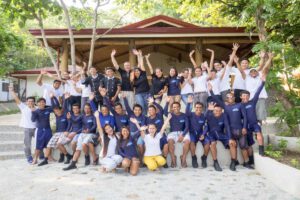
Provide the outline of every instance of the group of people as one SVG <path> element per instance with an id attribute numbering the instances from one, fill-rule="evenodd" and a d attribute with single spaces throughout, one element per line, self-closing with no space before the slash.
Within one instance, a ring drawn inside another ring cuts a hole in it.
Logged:
<path id="1" fill-rule="evenodd" d="M 94 66 L 87 70 L 86 64 L 77 74 L 62 73 L 62 79 L 42 69 L 36 82 L 43 90 L 43 97 L 38 99 L 36 107 L 34 97 L 27 97 L 25 104 L 21 102 L 11 87 L 10 90 L 22 114 L 20 126 L 24 128 L 25 140 L 25 152 L 28 162 L 40 166 L 46 165 L 50 160 L 54 160 L 52 153 L 52 149 L 58 149 L 60 153 L 58 162 L 68 164 L 63 170 L 75 169 L 82 150 L 85 157 L 85 165 L 100 164 L 103 171 L 113 171 L 119 166 L 134 175 L 138 172 L 139 167 L 146 166 L 151 172 L 161 167 L 169 168 L 165 158 L 170 154 L 172 168 L 177 167 L 177 159 L 175 153 L 176 143 L 183 143 L 183 149 L 180 158 L 182 168 L 187 167 L 187 155 L 190 150 L 194 169 L 198 167 L 196 148 L 198 141 L 203 147 L 203 154 L 201 158 L 201 164 L 203 168 L 207 167 L 207 157 L 210 151 L 214 162 L 215 171 L 223 171 L 218 162 L 216 145 L 219 140 L 230 153 L 231 157 L 230 170 L 235 171 L 238 164 L 237 157 L 237 147 L 241 149 L 244 167 L 253 168 L 254 162 L 252 146 L 255 142 L 253 133 L 255 133 L 258 143 L 260 155 L 264 155 L 264 143 L 261 128 L 261 122 L 266 119 L 266 111 L 265 102 L 267 94 L 264 86 L 268 72 L 272 62 L 273 54 L 261 52 L 259 66 L 255 68 L 249 68 L 249 62 L 246 58 L 239 61 L 237 54 L 239 44 L 234 44 L 228 62 L 215 60 L 213 50 L 207 49 L 212 55 L 209 64 L 205 62 L 198 66 L 193 58 L 194 50 L 189 55 L 194 68 L 186 68 L 179 74 L 174 66 L 170 68 L 168 77 L 164 75 L 161 68 L 153 68 L 150 62 L 150 53 L 144 57 L 141 50 L 132 50 L 138 61 L 137 67 L 132 68 L 129 62 L 125 62 L 122 69 L 115 58 L 117 52 L 113 49 L 111 56 L 113 67 L 105 67 L 105 74 L 99 73 Z M 36 135 L 36 146 L 34 158 L 31 154 L 31 139 Z M 55 130 L 53 135 L 50 120 L 50 113 L 55 114 Z M 43 75 L 54 79 L 52 86 L 43 82 Z M 144 63 L 144 59 L 148 65 L 151 77 L 149 81 Z M 185 112 L 181 112 L 181 100 L 185 105 Z M 120 79 L 115 76 L 115 71 L 119 71 Z M 97 145 L 101 145 L 101 152 L 97 152 Z M 71 144 L 71 151 L 66 148 L 67 144 Z M 165 100 L 164 108 L 160 104 Z M 38 158 L 42 160 L 39 164 Z"/>

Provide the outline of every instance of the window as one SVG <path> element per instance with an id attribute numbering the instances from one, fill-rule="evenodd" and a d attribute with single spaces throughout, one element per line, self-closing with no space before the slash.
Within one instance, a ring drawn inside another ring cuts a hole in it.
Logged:
<path id="1" fill-rule="evenodd" d="M 8 87 L 9 89 L 9 83 L 2 83 L 2 91 L 4 92 L 8 92 L 9 91 Z"/>

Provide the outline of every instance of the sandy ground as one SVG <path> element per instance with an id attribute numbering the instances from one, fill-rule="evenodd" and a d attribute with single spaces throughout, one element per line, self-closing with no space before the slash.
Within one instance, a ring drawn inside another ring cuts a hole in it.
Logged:
<path id="1" fill-rule="evenodd" d="M 254 170 L 250 170 L 239 167 L 236 173 L 226 169 L 221 172 L 217 173 L 210 167 L 206 169 L 163 169 L 159 172 L 150 172 L 145 169 L 141 170 L 137 177 L 133 177 L 125 173 L 122 169 L 118 169 L 116 173 L 110 173 L 106 174 L 99 172 L 99 166 L 95 166 L 83 167 L 80 163 L 78 169 L 65 172 L 61 169 L 66 165 L 63 164 L 53 163 L 43 167 L 32 166 L 27 164 L 24 160 L 9 160 L 0 162 L 0 200 L 13 199 L 31 200 L 62 199 L 83 200 L 110 199 L 114 200 L 121 199 L 174 199 L 178 200 L 183 199 L 230 199 L 283 200 L 292 200 L 297 198 L 291 196 L 279 189 L 270 182 L 261 176 Z"/>

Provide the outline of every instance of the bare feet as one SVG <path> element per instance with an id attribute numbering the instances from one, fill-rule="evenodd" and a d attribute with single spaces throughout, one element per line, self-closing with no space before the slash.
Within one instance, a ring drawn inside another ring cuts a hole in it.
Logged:
<path id="1" fill-rule="evenodd" d="M 181 162 L 181 167 L 183 168 L 187 168 L 187 166 L 186 159 L 183 160 L 183 156 L 182 155 L 180 156 Z"/>
<path id="2" fill-rule="evenodd" d="M 171 167 L 172 168 L 176 168 L 177 166 L 177 162 L 176 161 L 177 159 L 175 155 L 174 161 L 172 158 Z"/>
<path id="3" fill-rule="evenodd" d="M 33 165 L 37 164 L 38 160 L 37 162 L 37 159 L 34 159 L 31 164 Z"/>

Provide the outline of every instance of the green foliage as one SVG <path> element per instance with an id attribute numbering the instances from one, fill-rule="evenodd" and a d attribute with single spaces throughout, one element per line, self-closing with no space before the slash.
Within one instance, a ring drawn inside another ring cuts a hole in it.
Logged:
<path id="1" fill-rule="evenodd" d="M 297 159 L 293 159 L 290 161 L 292 166 L 298 169 L 300 169 L 300 164 L 298 160 Z"/>
<path id="2" fill-rule="evenodd" d="M 268 144 L 266 147 L 265 154 L 270 157 L 276 159 L 278 159 L 282 157 L 282 151 L 280 150 L 275 150 L 272 144 Z"/>
<path id="3" fill-rule="evenodd" d="M 288 141 L 284 139 L 280 139 L 278 145 L 278 146 L 281 151 L 285 151 L 286 153 Z"/>

